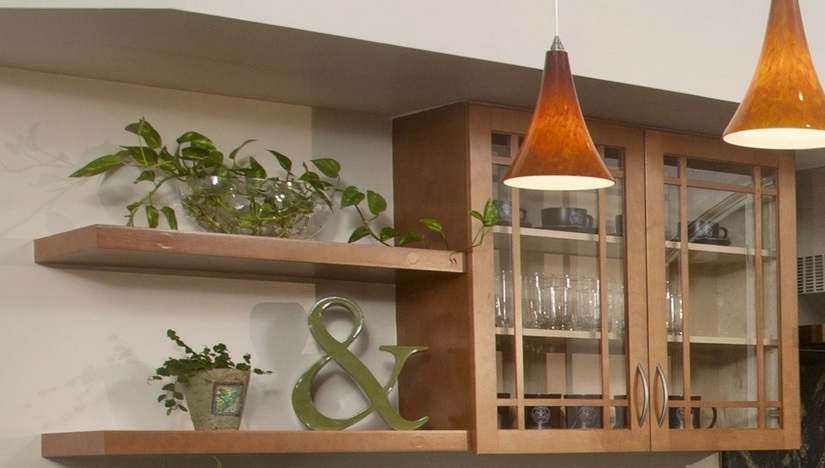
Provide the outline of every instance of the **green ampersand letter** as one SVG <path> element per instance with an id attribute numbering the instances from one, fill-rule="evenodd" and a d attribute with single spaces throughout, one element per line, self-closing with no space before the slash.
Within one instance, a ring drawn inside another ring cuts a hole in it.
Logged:
<path id="1" fill-rule="evenodd" d="M 391 376 L 385 385 L 381 385 L 370 371 L 348 348 L 361 332 L 363 325 L 363 314 L 359 306 L 351 300 L 343 297 L 330 297 L 321 300 L 313 306 L 308 317 L 309 329 L 313 337 L 325 354 L 317 361 L 300 377 L 295 386 L 292 395 L 293 408 L 300 420 L 310 429 L 327 430 L 338 430 L 346 428 L 358 422 L 375 410 L 389 426 L 397 430 L 416 430 L 428 421 L 428 417 L 423 417 L 415 421 L 410 421 L 403 418 L 390 402 L 389 395 L 397 382 L 402 368 L 407 360 L 412 354 L 427 350 L 426 346 L 379 346 L 380 350 L 389 352 L 393 355 L 395 362 Z M 351 417 L 340 419 L 330 418 L 319 412 L 313 403 L 311 393 L 311 382 L 320 370 L 330 361 L 334 361 L 352 377 L 368 400 L 370 404 Z M 345 308 L 353 316 L 353 327 L 343 342 L 339 342 L 328 332 L 323 323 L 323 312 L 333 306 Z"/>

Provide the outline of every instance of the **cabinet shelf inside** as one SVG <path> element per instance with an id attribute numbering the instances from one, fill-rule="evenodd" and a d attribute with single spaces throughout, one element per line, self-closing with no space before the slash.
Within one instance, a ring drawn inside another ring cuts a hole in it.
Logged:
<path id="1" fill-rule="evenodd" d="M 526 328 L 522 330 L 523 337 L 533 337 L 553 339 L 576 340 L 595 340 L 599 339 L 603 336 L 598 332 L 590 331 L 558 330 L 538 329 Z M 710 336 L 699 336 L 693 335 L 690 339 L 690 344 L 701 345 L 731 345 L 735 346 L 756 345 L 756 340 L 750 338 L 740 337 Z M 514 336 L 515 333 L 514 328 L 506 327 L 496 327 L 496 336 Z M 683 335 L 669 335 L 667 339 L 668 343 L 675 344 L 683 343 L 684 339 Z M 623 335 L 611 332 L 606 335 L 609 341 L 619 341 L 623 339 Z M 778 346 L 778 340 L 775 338 L 767 338 L 763 341 L 765 346 L 773 347 Z"/>
<path id="2" fill-rule="evenodd" d="M 313 281 L 321 279 L 389 283 L 395 283 L 396 272 L 410 272 L 424 274 L 459 274 L 465 272 L 464 254 L 449 251 L 273 238 L 102 225 L 93 225 L 34 240 L 35 263 L 44 265 L 85 269 L 143 272 L 198 276 L 236 277 L 274 280 Z"/>
<path id="3" fill-rule="evenodd" d="M 389 430 L 373 431 L 139 431 L 101 431 L 55 433 L 41 434 L 41 451 L 43 457 L 88 457 L 134 455 L 253 454 L 295 453 L 408 452 L 456 452 L 469 450 L 468 431 L 395 431 Z"/>
<path id="4" fill-rule="evenodd" d="M 729 246 L 695 243 L 688 243 L 688 249 L 690 253 L 690 261 L 693 263 L 705 263 L 709 262 L 724 263 L 741 263 L 744 256 L 754 256 L 756 251 L 754 248 L 743 246 Z M 677 241 L 666 241 L 665 243 L 668 253 L 668 257 L 681 248 L 681 242 Z M 763 249 L 761 254 L 763 259 L 776 259 L 776 252 Z"/>
<path id="5" fill-rule="evenodd" d="M 522 331 L 523 336 L 528 337 L 556 338 L 561 339 L 597 340 L 602 336 L 599 332 L 593 331 L 559 330 L 524 328 Z M 509 327 L 496 327 L 496 334 L 503 336 L 513 336 L 515 332 L 513 328 Z M 621 335 L 614 333 L 608 333 L 607 337 L 610 341 L 623 339 Z"/>
<path id="6" fill-rule="evenodd" d="M 531 228 L 519 228 L 522 251 L 539 252 L 546 254 L 574 255 L 590 257 L 594 257 L 598 255 L 599 238 L 598 234 Z M 624 258 L 624 237 L 609 234 L 606 238 L 607 258 Z M 506 250 L 510 249 L 510 237 L 513 233 L 513 227 L 497 226 L 494 229 L 494 245 L 496 249 Z"/>
<path id="7" fill-rule="evenodd" d="M 690 338 L 690 345 L 696 345 L 719 346 L 755 346 L 757 342 L 754 338 L 738 337 L 714 336 L 700 336 L 692 335 Z M 684 337 L 681 335 L 669 335 L 667 339 L 668 343 L 675 344 L 680 344 L 684 342 Z M 763 340 L 764 346 L 773 347 L 779 346 L 777 338 L 767 338 Z"/>

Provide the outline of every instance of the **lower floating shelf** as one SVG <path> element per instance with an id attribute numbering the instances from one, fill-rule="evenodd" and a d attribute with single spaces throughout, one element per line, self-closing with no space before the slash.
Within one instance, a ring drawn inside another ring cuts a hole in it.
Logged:
<path id="1" fill-rule="evenodd" d="M 458 430 L 404 431 L 256 431 L 111 431 L 97 431 L 41 434 L 41 453 L 44 458 L 139 455 L 251 454 L 304 453 L 408 452 L 460 452 L 469 450 L 468 432 Z"/>

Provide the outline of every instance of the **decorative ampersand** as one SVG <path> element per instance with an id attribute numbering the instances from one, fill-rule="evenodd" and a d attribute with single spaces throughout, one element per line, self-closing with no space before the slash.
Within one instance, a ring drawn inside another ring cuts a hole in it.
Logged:
<path id="1" fill-rule="evenodd" d="M 403 418 L 393 406 L 388 396 L 397 382 L 402 368 L 407 360 L 412 354 L 427 350 L 426 346 L 379 346 L 380 350 L 389 352 L 393 355 L 395 362 L 391 376 L 385 385 L 381 385 L 367 367 L 348 348 L 361 332 L 363 325 L 363 314 L 359 306 L 349 299 L 341 297 L 330 297 L 321 300 L 313 306 L 308 316 L 309 329 L 313 337 L 325 354 L 308 369 L 297 381 L 292 394 L 293 407 L 300 420 L 310 429 L 338 430 L 346 428 L 360 421 L 375 410 L 390 427 L 399 430 L 414 430 L 425 424 L 429 418 L 423 417 L 415 421 L 410 421 Z M 334 361 L 352 377 L 368 400 L 370 404 L 351 417 L 340 419 L 330 418 L 319 412 L 313 403 L 311 393 L 311 382 L 320 370 L 331 361 Z M 344 341 L 340 342 L 333 337 L 325 327 L 322 320 L 324 311 L 333 306 L 343 307 L 353 316 L 353 327 Z"/>

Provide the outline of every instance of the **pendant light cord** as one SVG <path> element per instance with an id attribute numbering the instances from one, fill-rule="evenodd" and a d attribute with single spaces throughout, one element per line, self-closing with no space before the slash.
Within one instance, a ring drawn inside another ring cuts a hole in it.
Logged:
<path id="1" fill-rule="evenodd" d="M 559 4 L 558 0 L 555 0 L 555 36 L 552 44 L 550 48 L 551 51 L 563 51 L 564 49 L 559 36 L 559 23 L 558 4 Z"/>
<path id="2" fill-rule="evenodd" d="M 559 4 L 558 0 L 555 0 L 555 36 L 559 36 Z"/>

